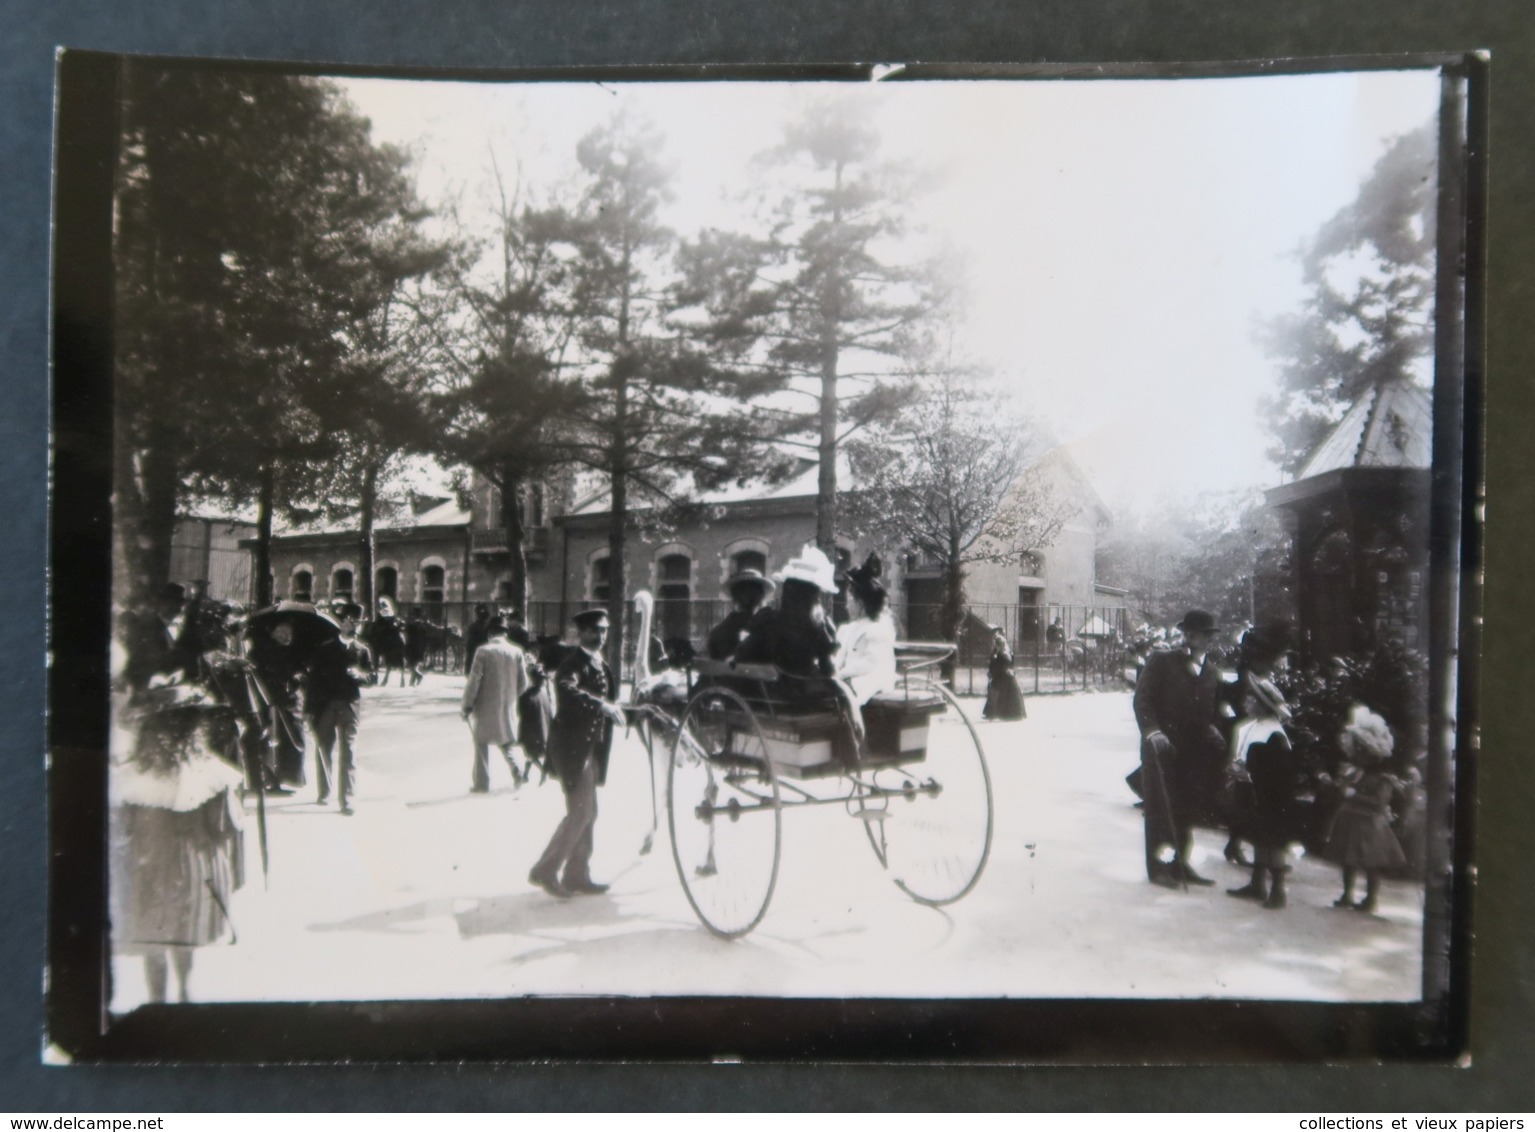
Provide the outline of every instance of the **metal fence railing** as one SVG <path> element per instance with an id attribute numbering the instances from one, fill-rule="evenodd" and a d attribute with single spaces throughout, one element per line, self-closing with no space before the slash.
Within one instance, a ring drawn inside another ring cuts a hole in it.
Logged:
<path id="1" fill-rule="evenodd" d="M 1125 665 L 1125 648 L 1132 635 L 1128 609 L 1109 606 L 986 604 L 969 605 L 958 635 L 954 685 L 959 694 L 984 694 L 992 648 L 992 626 L 1001 626 L 1014 656 L 1014 670 L 1024 693 L 1039 694 L 1120 685 Z M 651 634 L 673 653 L 684 644 L 701 655 L 708 632 L 730 611 L 730 602 L 719 600 L 660 600 L 656 602 Z M 530 601 L 522 619 L 532 637 L 570 638 L 569 616 L 593 603 L 582 602 Z M 900 640 L 940 641 L 941 608 L 935 605 L 892 603 Z M 477 602 L 420 603 L 428 621 L 462 635 L 473 620 Z M 637 624 L 631 601 L 626 621 L 624 667 L 626 679 L 632 672 Z M 400 608 L 402 617 L 409 613 L 409 606 Z"/>
<path id="2" fill-rule="evenodd" d="M 960 694 L 984 694 L 993 643 L 993 626 L 1001 627 L 1014 657 L 1013 669 L 1023 691 L 1034 695 L 1122 685 L 1126 646 L 1131 637 L 1130 611 L 1122 607 L 1051 604 L 1031 605 L 977 602 L 968 606 L 959 631 L 954 686 Z M 902 639 L 940 640 L 941 609 L 940 605 L 897 605 L 894 609 Z"/>

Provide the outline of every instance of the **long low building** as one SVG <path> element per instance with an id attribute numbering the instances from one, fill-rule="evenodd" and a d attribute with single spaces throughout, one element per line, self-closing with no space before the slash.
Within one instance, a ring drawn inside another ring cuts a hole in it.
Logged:
<path id="1" fill-rule="evenodd" d="M 729 602 L 724 583 L 732 574 L 750 567 L 771 575 L 815 537 L 817 468 L 809 462 L 797 476 L 773 488 L 740 488 L 701 495 L 684 519 L 663 526 L 647 511 L 633 516 L 626 541 L 625 592 L 647 589 L 657 597 L 657 634 L 699 643 Z M 501 506 L 494 487 L 477 480 L 466 500 L 424 500 L 408 518 L 374 531 L 374 591 L 405 609 L 419 605 L 432 621 L 464 626 L 478 603 L 514 605 L 505 532 L 495 521 Z M 1070 501 L 1068 517 L 1050 544 L 1023 552 L 1012 563 L 977 563 L 967 568 L 967 593 L 976 623 L 1006 623 L 1017 641 L 1044 634 L 1054 607 L 1113 610 L 1126 604 L 1123 592 L 1097 584 L 1094 569 L 1098 540 L 1109 527 L 1110 515 L 1069 457 L 1060 449 L 1046 456 L 1051 488 Z M 530 601 L 526 615 L 535 632 L 558 632 L 573 609 L 607 601 L 613 579 L 608 546 L 610 512 L 604 491 L 577 498 L 568 482 L 547 498 L 570 503 L 545 515 L 541 491 L 523 507 Z M 361 550 L 356 530 L 329 530 L 276 535 L 269 546 L 273 593 L 280 598 L 317 601 L 358 597 Z M 838 538 L 837 565 L 844 568 L 873 551 L 881 555 L 902 634 L 919 639 L 935 636 L 942 581 L 933 563 L 873 536 Z"/>

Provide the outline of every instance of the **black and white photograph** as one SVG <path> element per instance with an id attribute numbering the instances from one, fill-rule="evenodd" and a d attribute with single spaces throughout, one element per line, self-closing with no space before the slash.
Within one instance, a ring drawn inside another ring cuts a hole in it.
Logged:
<path id="1" fill-rule="evenodd" d="M 1446 59 L 1178 72 L 869 67 L 860 74 L 402 74 L 104 55 L 85 106 L 108 150 L 98 281 L 111 320 L 99 364 L 110 415 L 110 595 L 52 594 L 51 602 L 109 601 L 107 749 L 75 770 L 102 791 L 100 1032 L 227 1007 L 350 1004 L 431 1004 L 441 1025 L 478 1004 L 675 1003 L 706 1010 L 865 1002 L 894 1013 L 996 1003 L 1080 1005 L 1081 1054 L 976 1031 L 959 1047 L 969 1060 L 1165 1054 L 1118 1031 L 1112 1011 L 1173 1004 L 1370 1007 L 1406 1034 L 1355 1054 L 1455 1056 L 1469 842 L 1461 763 L 1476 658 L 1461 621 L 1481 473 L 1466 414 L 1467 77 Z M 516 1056 L 645 1049 L 522 1032 Z M 752 1052 L 751 1036 L 730 1029 L 682 1044 L 720 1057 Z M 55 405 L 88 387 L 59 372 Z"/>

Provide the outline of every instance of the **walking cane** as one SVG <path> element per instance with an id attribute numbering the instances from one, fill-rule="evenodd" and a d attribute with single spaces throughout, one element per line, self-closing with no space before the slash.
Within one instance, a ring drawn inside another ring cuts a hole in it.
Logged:
<path id="1" fill-rule="evenodd" d="M 1158 788 L 1159 794 L 1170 832 L 1176 838 L 1177 830 L 1173 818 L 1173 812 L 1163 770 L 1163 763 L 1161 755 L 1153 745 L 1150 749 L 1151 755 L 1151 762 Z M 1183 893 L 1189 892 L 1187 877 L 1187 862 L 1180 862 L 1182 866 L 1179 871 L 1179 878 Z M 1178 861 L 1178 847 L 1174 845 L 1174 860 Z"/>
<path id="2" fill-rule="evenodd" d="M 242 744 L 242 762 L 248 779 L 254 779 L 257 797 L 257 815 L 258 841 L 262 866 L 264 890 L 269 890 L 269 852 L 265 808 L 265 793 L 263 768 L 258 767 L 253 774 L 250 764 L 250 754 L 244 750 Z M 248 692 L 254 704 L 265 704 L 276 716 L 276 710 L 258 676 L 251 670 L 245 670 Z"/>

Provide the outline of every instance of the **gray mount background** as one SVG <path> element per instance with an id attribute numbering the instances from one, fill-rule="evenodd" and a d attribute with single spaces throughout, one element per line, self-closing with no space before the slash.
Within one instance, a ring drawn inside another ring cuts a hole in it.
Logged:
<path id="1" fill-rule="evenodd" d="M 198 1110 L 705 1108 L 1245 1109 L 1326 1112 L 1535 1110 L 1528 1051 L 1535 1040 L 1535 825 L 1535 694 L 1535 608 L 1522 551 L 1535 530 L 1535 446 L 1528 443 L 1535 403 L 1535 26 L 1527 0 L 1252 0 L 1214 5 L 1197 0 L 1042 0 L 1038 2 L 650 0 L 114 0 L 7 1 L 0 58 L 0 168 L 5 169 L 0 235 L 0 446 L 0 514 L 5 515 L 5 568 L 0 573 L 0 688 L 8 723 L 0 732 L 0 1019 L 0 1109 L 84 1114 Z M 1489 261 L 1487 622 L 1483 663 L 1477 918 L 1471 1067 L 1035 1068 L 533 1066 L 166 1069 L 40 1066 L 45 878 L 44 734 L 47 439 L 48 231 L 54 50 L 57 45 L 106 51 L 362 64 L 496 68 L 627 63 L 1134 62 L 1492 50 Z"/>

